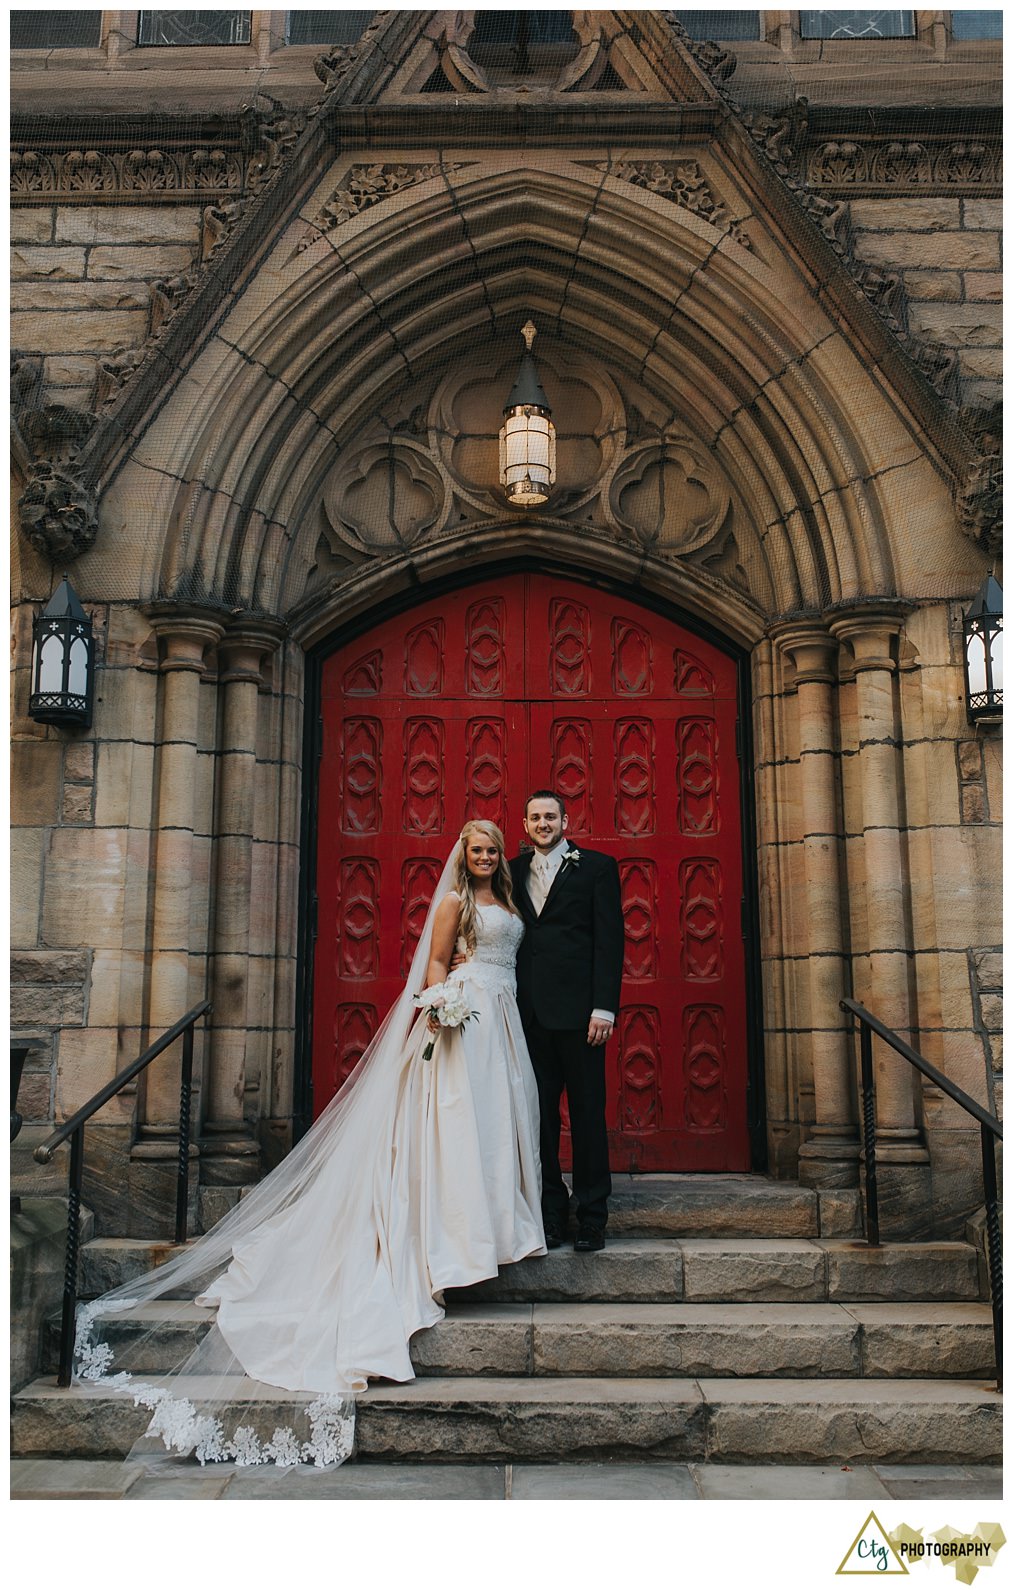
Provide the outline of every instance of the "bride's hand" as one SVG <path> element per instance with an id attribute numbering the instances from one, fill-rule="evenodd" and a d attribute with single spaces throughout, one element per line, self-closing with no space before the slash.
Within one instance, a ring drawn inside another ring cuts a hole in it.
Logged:
<path id="1" fill-rule="evenodd" d="M 426 1024 L 429 1031 L 432 1035 L 437 1035 L 441 1031 L 439 1020 L 434 1014 L 430 1013 L 427 1017 Z"/>

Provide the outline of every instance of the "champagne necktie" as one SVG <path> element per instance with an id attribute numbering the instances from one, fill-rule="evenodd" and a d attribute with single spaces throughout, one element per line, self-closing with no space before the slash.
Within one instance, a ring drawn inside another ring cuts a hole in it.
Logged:
<path id="1" fill-rule="evenodd" d="M 536 914 L 540 915 L 545 903 L 549 890 L 550 883 L 548 858 L 540 854 L 536 854 L 532 864 L 530 893 Z"/>

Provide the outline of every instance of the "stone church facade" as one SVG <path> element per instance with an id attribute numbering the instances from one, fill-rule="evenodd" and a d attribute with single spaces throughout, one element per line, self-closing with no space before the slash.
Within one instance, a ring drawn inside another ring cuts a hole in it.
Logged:
<path id="1" fill-rule="evenodd" d="M 948 12 L 914 12 L 910 38 L 807 40 L 798 12 L 756 13 L 755 38 L 701 43 L 670 12 L 581 12 L 517 64 L 469 12 L 375 12 L 347 44 L 291 43 L 284 13 L 250 13 L 243 44 L 141 47 L 136 13 L 105 13 L 92 45 L 14 52 L 14 645 L 13 1032 L 32 1044 L 20 1099 L 26 1151 L 204 996 L 194 1188 L 205 1221 L 282 1154 L 347 1074 L 391 996 L 435 873 L 469 812 L 499 819 L 515 842 L 527 788 L 553 781 L 570 800 L 574 838 L 620 858 L 627 916 L 627 983 L 610 1075 L 615 1166 L 635 1172 L 751 1170 L 840 1194 L 843 1230 L 860 1176 L 856 1043 L 838 1001 L 853 994 L 989 1109 L 1001 1109 L 999 751 L 995 730 L 967 724 L 962 615 L 998 555 L 999 41 L 962 42 Z M 976 1126 L 885 1051 L 877 1060 L 883 1217 L 897 1233 L 949 1233 L 980 1203 Z M 89 1129 L 87 1201 L 107 1231 L 159 1233 L 176 1164 L 177 1063 L 166 1057 Z M 66 733 L 28 717 L 33 620 L 65 569 L 97 627 L 94 725 Z M 557 482 L 543 508 L 512 509 L 499 485 L 497 435 L 528 319 L 558 434 Z"/>

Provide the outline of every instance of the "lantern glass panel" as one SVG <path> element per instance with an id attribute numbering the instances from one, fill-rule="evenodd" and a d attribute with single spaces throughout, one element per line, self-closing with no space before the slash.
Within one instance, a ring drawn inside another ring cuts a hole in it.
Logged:
<path id="1" fill-rule="evenodd" d="M 63 637 L 59 635 L 49 635 L 44 639 L 41 649 L 41 658 L 38 687 L 40 692 L 49 693 L 60 693 L 63 688 L 63 666 L 64 654 Z"/>
<path id="2" fill-rule="evenodd" d="M 967 665 L 969 689 L 973 697 L 986 691 L 985 647 L 984 641 L 980 633 L 976 632 L 969 637 L 967 644 Z"/>
<path id="3" fill-rule="evenodd" d="M 84 696 L 87 688 L 88 662 L 88 648 L 86 642 L 80 638 L 73 640 L 70 651 L 70 662 L 68 686 L 68 694 Z"/>
<path id="4" fill-rule="evenodd" d="M 1003 634 L 1002 629 L 998 629 L 993 635 L 991 643 L 992 685 L 994 693 L 1001 694 L 1003 687 Z"/>

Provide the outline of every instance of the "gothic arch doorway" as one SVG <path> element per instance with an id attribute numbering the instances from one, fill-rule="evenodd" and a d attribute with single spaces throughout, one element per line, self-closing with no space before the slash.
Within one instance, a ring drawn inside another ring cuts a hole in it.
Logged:
<path id="1" fill-rule="evenodd" d="M 524 797 L 535 786 L 558 786 L 568 799 L 571 839 L 614 855 L 620 865 L 627 933 L 623 1007 L 607 1060 L 611 1159 L 616 1171 L 742 1171 L 762 1164 L 754 986 L 756 946 L 752 930 L 750 821 L 741 764 L 745 669 L 730 651 L 674 618 L 561 573 L 516 572 L 446 591 L 381 620 L 331 652 L 320 665 L 317 798 L 310 841 L 316 936 L 305 957 L 312 970 L 312 1113 L 318 1115 L 348 1074 L 403 982 L 436 878 L 467 814 L 499 822 L 511 847 L 519 848 Z"/>

